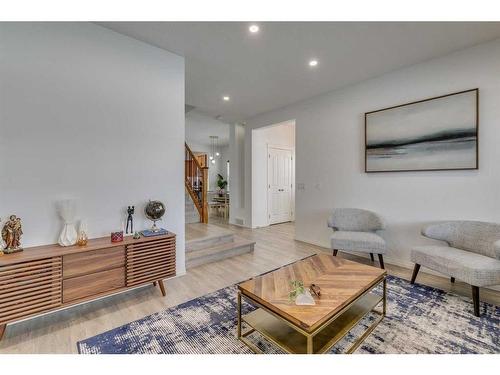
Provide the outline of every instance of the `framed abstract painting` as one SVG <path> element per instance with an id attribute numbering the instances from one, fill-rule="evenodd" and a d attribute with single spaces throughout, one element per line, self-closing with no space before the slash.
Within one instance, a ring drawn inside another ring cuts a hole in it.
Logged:
<path id="1" fill-rule="evenodd" d="M 478 113 L 479 89 L 472 89 L 395 106 L 365 113 L 365 172 L 427 171 L 438 170 L 459 170 L 478 169 Z"/>

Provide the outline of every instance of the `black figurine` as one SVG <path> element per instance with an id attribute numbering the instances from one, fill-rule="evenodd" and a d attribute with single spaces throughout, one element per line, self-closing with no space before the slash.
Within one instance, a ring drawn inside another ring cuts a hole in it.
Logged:
<path id="1" fill-rule="evenodd" d="M 128 206 L 127 211 L 128 215 L 127 219 L 126 232 L 127 235 L 129 232 L 129 223 L 130 225 L 130 233 L 133 233 L 133 219 L 132 215 L 133 215 L 135 210 L 135 206 Z"/>

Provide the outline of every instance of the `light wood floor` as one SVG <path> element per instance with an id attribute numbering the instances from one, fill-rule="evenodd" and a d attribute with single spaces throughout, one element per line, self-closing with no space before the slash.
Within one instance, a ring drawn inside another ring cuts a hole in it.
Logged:
<path id="1" fill-rule="evenodd" d="M 209 224 L 197 223 L 185 224 L 185 238 L 186 242 L 193 241 L 197 241 L 202 240 L 207 238 L 211 238 L 219 236 L 225 236 L 234 232 L 225 225 L 221 225 L 224 223 L 215 221 L 212 218 Z M 217 225 L 212 223 L 216 223 L 220 225 Z"/>
<path id="2" fill-rule="evenodd" d="M 0 343 L 0 353 L 77 353 L 76 342 L 156 312 L 230 285 L 312 254 L 329 250 L 293 240 L 294 236 L 294 225 L 290 223 L 282 224 L 254 230 L 232 226 L 212 220 L 211 223 L 234 231 L 238 236 L 256 241 L 255 252 L 190 269 L 186 275 L 165 281 L 167 292 L 166 298 L 161 297 L 160 291 L 152 286 L 148 286 L 104 299 L 8 326 L 4 339 Z M 458 281 L 452 285 L 448 279 L 420 272 L 418 282 L 470 296 L 470 287 Z M 500 293 L 481 289 L 481 300 L 500 305 Z M 386 268 L 390 274 L 409 279 L 412 271 L 387 264 Z M 370 260 L 340 253 L 340 255 L 366 263 Z"/>

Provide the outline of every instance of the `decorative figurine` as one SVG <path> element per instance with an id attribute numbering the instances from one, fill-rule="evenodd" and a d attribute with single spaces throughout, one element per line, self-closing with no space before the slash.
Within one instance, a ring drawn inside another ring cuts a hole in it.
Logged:
<path id="1" fill-rule="evenodd" d="M 5 224 L 2 230 L 2 238 L 5 243 L 5 248 L 3 252 L 7 254 L 18 252 L 23 250 L 20 243 L 21 239 L 22 231 L 22 226 L 21 219 L 15 215 L 11 215 L 9 219 Z"/>
<path id="2" fill-rule="evenodd" d="M 133 239 L 140 239 L 141 237 L 140 233 L 136 231 L 133 236 Z"/>
<path id="3" fill-rule="evenodd" d="M 130 233 L 133 233 L 133 215 L 135 211 L 135 206 L 128 206 L 127 211 L 128 215 L 127 219 L 126 232 L 124 233 L 128 234 L 129 232 L 129 223 L 130 225 Z"/>
<path id="4" fill-rule="evenodd" d="M 309 287 L 310 292 L 316 296 L 316 297 L 320 298 L 321 296 L 321 288 L 317 285 L 315 284 L 311 284 L 310 289 Z"/>

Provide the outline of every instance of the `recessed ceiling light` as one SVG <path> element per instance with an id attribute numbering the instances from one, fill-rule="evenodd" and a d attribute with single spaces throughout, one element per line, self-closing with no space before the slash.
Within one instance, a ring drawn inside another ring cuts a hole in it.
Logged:
<path id="1" fill-rule="evenodd" d="M 249 31 L 252 33 L 257 33 L 259 30 L 259 26 L 255 24 L 251 24 L 253 25 L 249 26 Z"/>
<path id="2" fill-rule="evenodd" d="M 313 59 L 309 61 L 309 66 L 314 67 L 318 65 L 318 61 L 319 60 Z"/>
<path id="3" fill-rule="evenodd" d="M 230 97 L 228 96 L 223 96 L 223 100 L 225 101 L 229 101 L 230 99 Z"/>

